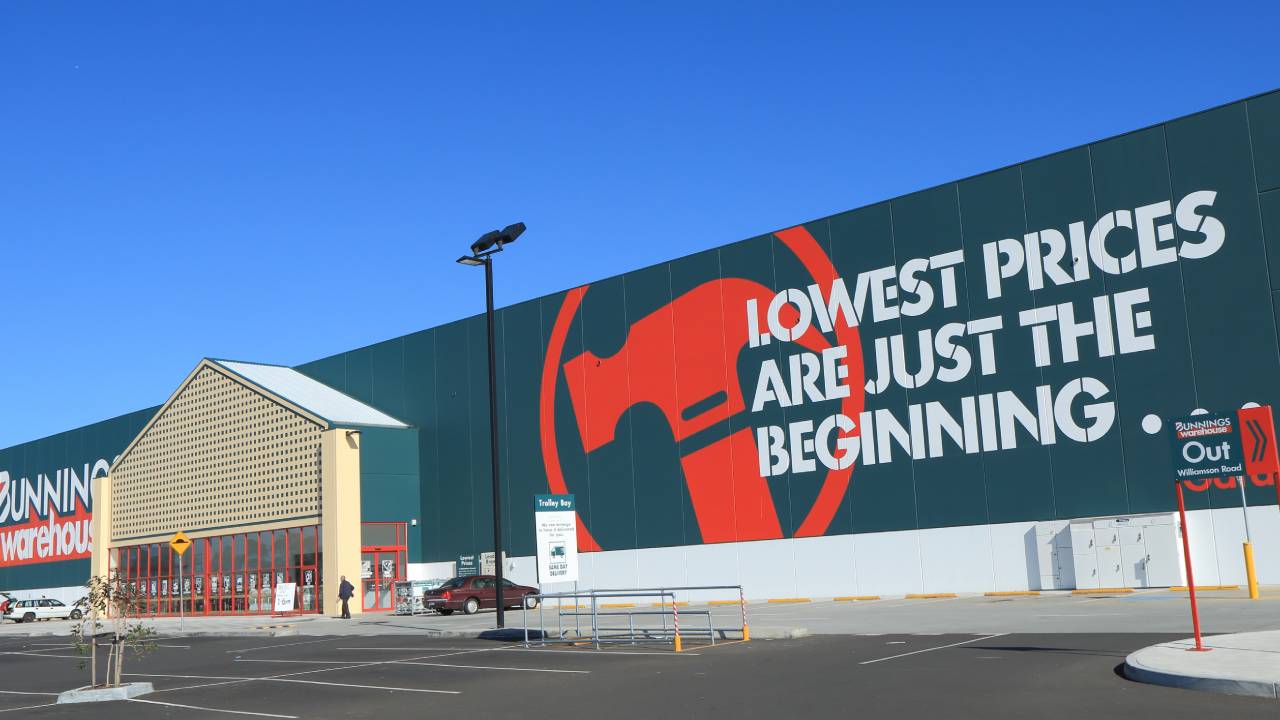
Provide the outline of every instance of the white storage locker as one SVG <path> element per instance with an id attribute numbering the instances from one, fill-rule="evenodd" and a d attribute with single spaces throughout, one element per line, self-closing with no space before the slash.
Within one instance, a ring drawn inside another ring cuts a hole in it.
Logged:
<path id="1" fill-rule="evenodd" d="M 1121 549 L 1119 545 L 1105 545 L 1097 548 L 1097 567 L 1099 586 L 1103 588 L 1111 588 L 1126 587 L 1121 554 Z"/>

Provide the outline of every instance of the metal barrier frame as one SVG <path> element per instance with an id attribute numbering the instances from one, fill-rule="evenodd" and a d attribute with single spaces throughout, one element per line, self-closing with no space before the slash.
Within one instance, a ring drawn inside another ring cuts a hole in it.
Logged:
<path id="1" fill-rule="evenodd" d="M 538 626 L 536 639 L 530 637 L 529 608 L 527 601 L 522 604 L 525 648 L 558 643 L 579 644 L 589 641 L 597 651 L 609 643 L 637 645 L 641 641 L 670 641 L 675 652 L 682 652 L 684 637 L 707 638 L 711 645 L 715 645 L 717 634 L 725 636 L 730 632 L 741 632 L 742 642 L 750 639 L 745 596 L 741 585 L 691 586 L 652 588 L 609 588 L 557 593 L 539 593 L 525 597 L 537 599 Z M 711 610 L 684 610 L 683 615 L 706 617 L 706 628 L 686 626 L 682 631 L 680 623 L 680 603 L 677 593 L 736 589 L 741 610 L 741 626 L 716 627 Z M 658 598 L 655 610 L 623 609 L 602 609 L 600 600 L 611 598 L 647 598 Z M 545 614 L 548 600 L 557 600 L 557 627 L 554 637 L 548 632 Z M 636 616 L 658 616 L 662 618 L 662 627 L 635 627 Z M 601 624 L 614 617 L 627 617 L 626 627 Z M 590 616 L 590 635 L 584 635 L 581 620 Z M 573 634 L 569 635 L 565 627 L 565 617 L 573 617 Z M 589 601 L 589 612 L 581 612 L 583 598 Z M 564 600 L 573 600 L 572 606 L 565 606 Z M 571 607 L 573 612 L 565 612 L 566 607 Z M 669 616 L 672 624 L 666 624 Z"/>

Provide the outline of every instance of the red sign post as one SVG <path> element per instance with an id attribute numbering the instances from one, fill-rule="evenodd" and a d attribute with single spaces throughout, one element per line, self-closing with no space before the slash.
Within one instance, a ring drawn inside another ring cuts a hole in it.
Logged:
<path id="1" fill-rule="evenodd" d="M 1180 518 L 1180 524 L 1183 543 L 1185 565 L 1189 592 L 1195 642 L 1195 651 L 1208 651 L 1209 649 L 1203 647 L 1198 612 L 1194 579 L 1193 575 L 1183 492 L 1182 481 L 1178 480 L 1175 484 Z"/>

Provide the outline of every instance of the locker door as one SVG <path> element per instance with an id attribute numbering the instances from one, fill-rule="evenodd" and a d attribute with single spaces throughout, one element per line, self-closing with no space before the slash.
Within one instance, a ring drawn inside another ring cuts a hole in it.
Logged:
<path id="1" fill-rule="evenodd" d="M 1054 556 L 1056 563 L 1055 572 L 1057 579 L 1057 589 L 1076 588 L 1074 560 L 1069 533 L 1063 531 L 1055 539 Z"/>
<path id="2" fill-rule="evenodd" d="M 1097 560 L 1097 567 L 1099 586 L 1105 588 L 1125 587 L 1124 580 L 1123 563 L 1119 545 L 1107 545 L 1098 547 Z"/>
<path id="3" fill-rule="evenodd" d="M 1184 584 L 1182 568 L 1176 538 L 1176 525 L 1150 525 L 1144 534 L 1144 543 L 1149 559 L 1147 565 L 1147 579 L 1149 586 L 1164 587 Z"/>
<path id="4" fill-rule="evenodd" d="M 1134 544 L 1120 545 L 1120 551 L 1124 583 L 1124 587 L 1138 588 L 1149 586 L 1148 575 L 1146 570 L 1147 554 L 1145 544 Z"/>
<path id="5" fill-rule="evenodd" d="M 1095 545 L 1093 528 L 1087 524 L 1072 524 L 1070 527 L 1070 540 L 1073 553 L 1082 555 L 1087 554 L 1093 554 Z"/>
<path id="6" fill-rule="evenodd" d="M 1141 544 L 1143 541 L 1143 532 L 1146 528 L 1142 526 L 1126 526 L 1118 528 L 1119 540 L 1120 546 Z"/>
<path id="7" fill-rule="evenodd" d="M 1098 566 L 1096 554 L 1091 553 L 1086 554 L 1076 554 L 1072 556 L 1074 567 L 1075 587 L 1079 589 L 1095 589 L 1101 587 L 1098 575 Z"/>

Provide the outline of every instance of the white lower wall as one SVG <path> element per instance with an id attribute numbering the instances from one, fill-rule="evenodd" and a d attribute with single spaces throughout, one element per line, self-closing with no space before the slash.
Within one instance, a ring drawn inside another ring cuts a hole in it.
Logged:
<path id="1" fill-rule="evenodd" d="M 7 591 L 16 599 L 21 600 L 29 599 L 50 598 L 59 600 L 68 605 L 72 605 L 87 594 L 86 588 L 82 586 L 71 586 L 65 587 Z"/>
<path id="2" fill-rule="evenodd" d="M 587 553 L 580 555 L 580 588 L 637 588 L 742 584 L 748 598 L 829 597 L 848 595 L 901 595 L 909 593 L 1049 589 L 1037 555 L 1035 522 L 1015 523 L 821 537 Z M 1193 568 L 1197 585 L 1244 584 L 1242 545 L 1245 526 L 1240 508 L 1188 512 Z M 1280 511 L 1273 505 L 1248 510 L 1259 582 L 1280 585 Z M 534 557 L 508 557 L 505 575 L 517 584 L 538 586 Z M 49 597 L 71 604 L 86 594 L 83 586 L 11 591 L 17 599 Z M 409 580 L 446 579 L 454 574 L 453 562 L 413 563 L 408 566 Z M 722 590 L 685 593 L 689 600 L 733 599 L 734 593 Z M 545 593 L 573 591 L 572 583 L 551 583 L 542 588 Z"/>
<path id="3" fill-rule="evenodd" d="M 991 591 L 1053 589 L 1042 580 L 1053 572 L 1041 567 L 1037 554 L 1035 521 L 1015 523 L 821 537 L 590 553 L 580 555 L 580 588 L 638 588 L 743 584 L 747 598 L 823 597 L 945 592 L 972 593 Z M 1198 584 L 1243 584 L 1244 577 L 1241 543 L 1245 534 L 1240 509 L 1196 510 L 1187 514 L 1195 578 Z M 1249 516 L 1259 580 L 1265 584 L 1280 584 L 1280 511 L 1273 506 L 1251 508 Z M 537 586 L 534 558 L 510 558 L 507 569 L 513 582 Z M 689 600 L 733 599 L 731 590 L 685 593 Z M 545 592 L 571 592 L 573 584 L 557 583 L 542 587 Z"/>

